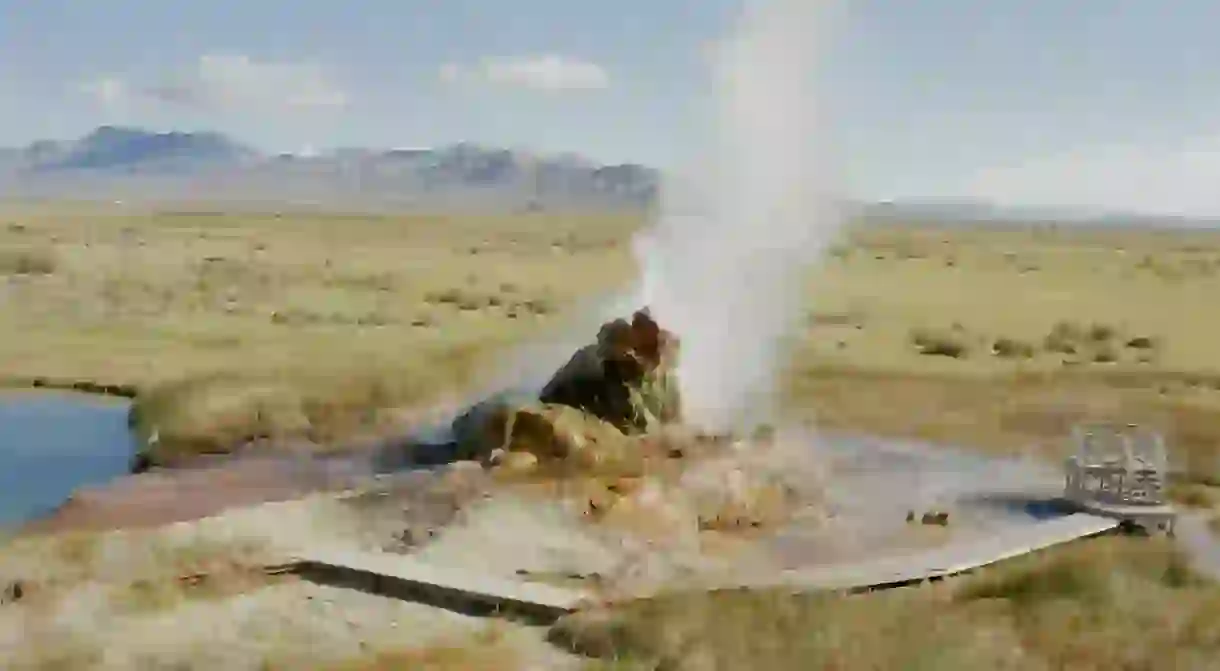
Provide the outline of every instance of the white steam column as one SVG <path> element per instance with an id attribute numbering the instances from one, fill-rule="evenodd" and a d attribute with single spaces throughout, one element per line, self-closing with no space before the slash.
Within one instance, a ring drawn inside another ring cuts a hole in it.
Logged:
<path id="1" fill-rule="evenodd" d="M 824 39 L 835 3 L 824 0 L 774 0 L 748 3 L 731 36 L 722 42 L 714 55 L 713 79 L 716 97 L 714 134 L 706 144 L 711 154 L 698 160 L 699 169 L 680 185 L 666 183 L 661 217 L 640 248 L 644 285 L 641 291 L 659 322 L 682 339 L 679 373 L 686 419 L 709 430 L 741 429 L 770 420 L 778 371 L 785 362 L 785 350 L 805 307 L 807 270 L 839 235 L 841 219 L 833 213 L 825 137 L 815 89 Z"/>

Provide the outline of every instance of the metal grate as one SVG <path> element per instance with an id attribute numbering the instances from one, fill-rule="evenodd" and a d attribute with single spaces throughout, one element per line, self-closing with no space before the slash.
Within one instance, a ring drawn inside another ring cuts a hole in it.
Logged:
<path id="1" fill-rule="evenodd" d="M 1167 462 L 1164 440 L 1159 433 L 1131 424 L 1087 424 L 1074 427 L 1072 433 L 1075 449 L 1067 464 L 1065 492 L 1069 499 L 1115 505 L 1159 505 L 1164 503 L 1165 477 Z"/>

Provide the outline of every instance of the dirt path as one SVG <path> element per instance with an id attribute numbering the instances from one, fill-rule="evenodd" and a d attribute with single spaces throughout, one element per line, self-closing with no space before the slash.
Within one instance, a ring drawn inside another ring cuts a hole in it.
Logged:
<path id="1" fill-rule="evenodd" d="M 48 516 L 25 525 L 25 533 L 53 533 L 67 531 L 96 531 L 127 528 L 147 528 L 217 515 L 227 510 L 270 502 L 291 500 L 319 491 L 346 489 L 370 474 L 356 461 L 310 459 L 305 457 L 248 457 L 196 468 L 158 471 L 123 477 L 109 484 L 79 490 Z"/>

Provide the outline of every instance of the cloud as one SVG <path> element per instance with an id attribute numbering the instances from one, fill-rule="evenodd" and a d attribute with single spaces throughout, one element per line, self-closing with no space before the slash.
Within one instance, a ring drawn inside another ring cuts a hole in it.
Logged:
<path id="1" fill-rule="evenodd" d="M 125 81 L 117 76 L 107 75 L 79 84 L 78 90 L 83 94 L 93 99 L 100 105 L 108 109 L 112 109 L 120 106 L 127 102 L 129 95 L 129 90 Z"/>
<path id="2" fill-rule="evenodd" d="M 439 77 L 442 82 L 448 84 L 458 84 L 468 78 L 467 71 L 460 65 L 453 63 L 447 63 L 442 65 L 439 71 Z"/>
<path id="3" fill-rule="evenodd" d="M 168 77 L 157 83 L 135 86 L 114 75 L 103 76 L 81 85 L 80 91 L 108 108 L 140 100 L 200 109 L 251 112 L 343 108 L 349 103 L 348 96 L 320 66 L 310 63 L 258 61 L 242 54 L 204 54 L 186 73 Z"/>
<path id="4" fill-rule="evenodd" d="M 554 54 L 514 58 L 486 58 L 475 66 L 465 66 L 453 63 L 443 65 L 438 73 L 441 81 L 448 84 L 460 84 L 469 83 L 499 86 L 545 92 L 602 90 L 610 87 L 610 77 L 604 67 L 592 62 Z"/>
<path id="5" fill-rule="evenodd" d="M 143 89 L 145 95 L 169 104 L 218 109 L 249 108 L 341 108 L 348 104 L 348 96 L 319 65 L 308 63 L 257 61 L 241 54 L 207 54 L 200 57 L 193 71 L 182 77 Z"/>
<path id="6" fill-rule="evenodd" d="M 1113 210 L 1130 210 L 1176 215 L 1217 216 L 1220 212 L 1220 138 L 1219 134 L 1194 138 L 1178 144 L 1157 146 L 1117 144 L 1084 148 L 979 171 L 963 186 L 968 196 L 1002 204 L 1101 208 Z"/>

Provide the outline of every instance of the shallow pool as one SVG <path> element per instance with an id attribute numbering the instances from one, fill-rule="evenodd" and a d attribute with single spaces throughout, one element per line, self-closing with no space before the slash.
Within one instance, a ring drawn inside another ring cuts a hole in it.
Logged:
<path id="1" fill-rule="evenodd" d="M 0 527 L 12 526 L 54 509 L 78 487 L 104 483 L 128 472 L 134 445 L 127 423 L 128 401 L 81 394 L 42 392 L 0 392 Z"/>

